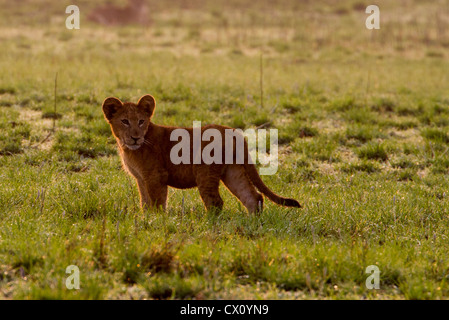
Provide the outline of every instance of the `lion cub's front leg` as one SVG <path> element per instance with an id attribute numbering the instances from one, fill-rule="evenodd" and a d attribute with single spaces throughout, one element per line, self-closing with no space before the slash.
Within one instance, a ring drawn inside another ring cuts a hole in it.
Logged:
<path id="1" fill-rule="evenodd" d="M 136 178 L 136 182 L 137 181 L 140 198 L 140 204 L 141 208 L 145 208 L 144 207 L 149 205 L 150 203 L 150 198 L 146 187 L 143 180 Z"/>
<path id="2" fill-rule="evenodd" d="M 167 198 L 168 194 L 168 186 L 157 183 L 152 182 L 138 179 L 138 185 L 140 196 L 140 201 L 141 207 L 145 210 L 161 209 L 164 210 L 166 209 Z"/>

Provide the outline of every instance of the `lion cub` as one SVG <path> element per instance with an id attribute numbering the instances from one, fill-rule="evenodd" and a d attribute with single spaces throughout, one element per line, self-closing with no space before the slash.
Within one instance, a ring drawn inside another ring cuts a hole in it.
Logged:
<path id="1" fill-rule="evenodd" d="M 278 204 L 291 207 L 301 207 L 297 200 L 280 197 L 270 190 L 262 181 L 254 164 L 248 162 L 248 146 L 244 140 L 244 162 L 240 164 L 223 160 L 207 164 L 202 161 L 194 161 L 193 139 L 190 139 L 190 162 L 174 164 L 171 158 L 171 150 L 179 141 L 173 141 L 172 132 L 177 129 L 183 129 L 192 136 L 194 128 L 183 128 L 158 125 L 150 122 L 155 109 L 155 99 L 150 95 L 145 95 L 140 98 L 137 104 L 129 102 L 122 103 L 119 99 L 112 97 L 107 98 L 103 103 L 102 107 L 105 118 L 110 125 L 116 139 L 124 168 L 136 179 L 140 195 L 140 203 L 143 208 L 166 208 L 168 186 L 181 189 L 197 187 L 207 210 L 216 209 L 220 210 L 223 206 L 223 201 L 219 193 L 220 180 L 239 199 L 250 213 L 262 211 L 263 198 L 256 188 L 271 200 Z M 201 127 L 201 133 L 208 129 L 217 129 L 223 138 L 223 150 L 225 150 L 225 130 L 234 129 L 219 125 L 210 125 Z M 239 154 L 236 143 L 231 147 L 234 153 Z M 202 140 L 200 147 L 202 151 L 207 144 Z"/>

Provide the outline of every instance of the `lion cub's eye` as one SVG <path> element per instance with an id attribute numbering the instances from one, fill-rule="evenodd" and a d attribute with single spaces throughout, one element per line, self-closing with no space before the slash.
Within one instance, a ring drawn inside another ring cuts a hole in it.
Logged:
<path id="1" fill-rule="evenodd" d="M 120 121 L 124 124 L 124 125 L 129 126 L 130 124 L 128 120 L 126 119 L 124 119 Z"/>
<path id="2" fill-rule="evenodd" d="M 139 126 L 142 126 L 144 124 L 145 120 L 139 120 Z"/>

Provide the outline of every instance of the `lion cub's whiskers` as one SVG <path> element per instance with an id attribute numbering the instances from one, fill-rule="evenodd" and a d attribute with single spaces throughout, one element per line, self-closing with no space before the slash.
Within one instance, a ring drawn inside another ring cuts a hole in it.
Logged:
<path id="1" fill-rule="evenodd" d="M 146 139 L 144 139 L 144 143 L 149 146 L 153 147 L 154 145 L 154 143 Z"/>

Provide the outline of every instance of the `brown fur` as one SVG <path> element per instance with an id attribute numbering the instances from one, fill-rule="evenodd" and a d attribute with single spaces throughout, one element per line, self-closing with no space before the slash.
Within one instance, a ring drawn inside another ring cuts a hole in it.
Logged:
<path id="1" fill-rule="evenodd" d="M 255 166 L 248 162 L 248 151 L 246 141 L 244 143 L 244 164 L 224 164 L 224 155 L 222 164 L 193 164 L 193 139 L 191 139 L 190 153 L 191 157 L 190 164 L 173 164 L 170 158 L 170 151 L 179 141 L 170 141 L 171 132 L 180 127 L 173 127 L 157 125 L 150 121 L 155 108 L 155 100 L 150 94 L 140 98 L 137 104 L 128 102 L 122 103 L 119 99 L 110 97 L 105 100 L 102 106 L 105 118 L 108 122 L 117 141 L 124 168 L 137 180 L 140 196 L 141 206 L 149 208 L 156 207 L 165 209 L 167 200 L 168 186 L 181 189 L 197 187 L 207 210 L 222 208 L 223 202 L 219 193 L 220 180 L 237 197 L 250 212 L 258 212 L 262 210 L 263 198 L 256 188 L 274 202 L 278 204 L 293 207 L 300 207 L 299 203 L 295 200 L 280 197 L 271 191 L 262 181 Z M 219 130 L 223 140 L 223 155 L 225 146 L 225 130 L 231 128 L 219 125 L 209 125 L 201 127 L 201 132 L 211 128 Z M 192 138 L 193 128 L 182 128 L 189 131 Z M 209 143 L 202 141 L 201 150 Z M 233 149 L 236 154 L 236 143 Z"/>

